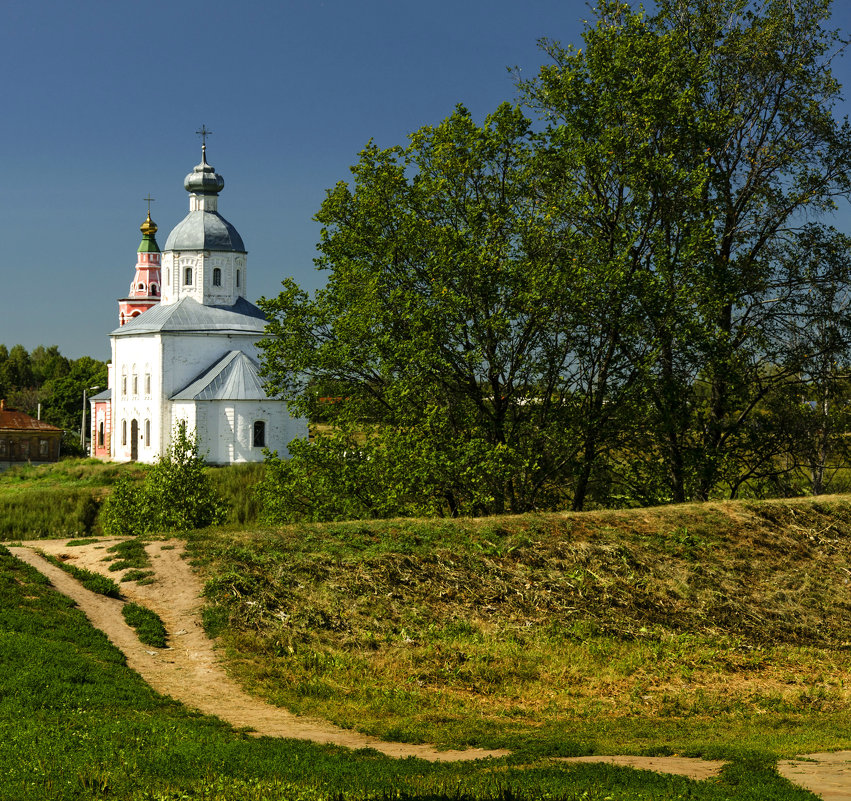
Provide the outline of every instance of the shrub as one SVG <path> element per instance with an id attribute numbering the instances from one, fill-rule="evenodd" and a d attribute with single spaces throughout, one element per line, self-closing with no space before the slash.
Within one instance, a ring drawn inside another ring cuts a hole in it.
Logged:
<path id="1" fill-rule="evenodd" d="M 112 535 L 134 535 L 159 531 L 183 531 L 206 527 L 222 521 L 225 515 L 225 504 L 213 489 L 205 469 L 205 459 L 198 454 L 197 439 L 194 433 L 188 432 L 183 422 L 174 428 L 171 445 L 146 475 L 141 488 L 126 479 L 119 479 L 112 493 L 104 503 L 101 518 L 101 525 L 105 533 Z"/>

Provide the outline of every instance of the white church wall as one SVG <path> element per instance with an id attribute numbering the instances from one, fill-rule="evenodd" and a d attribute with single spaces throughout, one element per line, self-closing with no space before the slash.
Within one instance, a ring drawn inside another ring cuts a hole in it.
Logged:
<path id="1" fill-rule="evenodd" d="M 245 296 L 246 268 L 245 254 L 219 251 L 191 251 L 179 252 L 167 251 L 163 254 L 162 267 L 162 302 L 166 304 L 174 303 L 185 297 L 190 297 L 199 302 L 210 305 L 232 306 L 240 296 Z M 220 272 L 218 286 L 214 282 L 214 272 L 217 268 Z"/>
<path id="2" fill-rule="evenodd" d="M 179 425 L 184 424 L 188 432 L 195 432 L 198 438 L 199 448 L 200 453 L 204 455 L 204 448 L 201 447 L 206 435 L 206 431 L 197 431 L 196 406 L 194 402 L 185 402 L 172 402 L 170 410 L 170 423 L 167 429 L 168 441 L 164 449 L 165 451 L 171 443 L 171 434 L 176 430 Z"/>
<path id="3" fill-rule="evenodd" d="M 151 464 L 159 453 L 162 445 L 161 428 L 161 394 L 162 350 L 159 335 L 113 337 L 112 386 L 112 431 L 111 454 L 116 460 L 126 461 L 132 459 L 133 431 L 132 421 L 137 420 L 137 460 Z"/>
<path id="4" fill-rule="evenodd" d="M 199 444 L 199 451 L 211 464 L 222 464 L 263 461 L 264 457 L 264 446 L 284 457 L 289 455 L 288 444 L 294 438 L 307 436 L 307 421 L 291 419 L 283 401 L 268 400 L 264 401 L 216 401 L 174 402 L 173 419 L 185 419 L 188 426 L 194 421 Z M 263 422 L 263 444 L 255 444 L 254 437 L 257 422 Z"/>

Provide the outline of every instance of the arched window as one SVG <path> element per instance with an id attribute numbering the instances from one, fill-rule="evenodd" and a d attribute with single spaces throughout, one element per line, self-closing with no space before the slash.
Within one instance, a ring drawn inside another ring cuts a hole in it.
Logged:
<path id="1" fill-rule="evenodd" d="M 150 373 L 145 373 L 145 395 L 150 397 L 151 391 L 151 377 Z"/>
<path id="2" fill-rule="evenodd" d="M 134 396 L 138 395 L 138 376 L 135 374 L 133 374 L 132 379 L 132 390 Z"/>
<path id="3" fill-rule="evenodd" d="M 184 276 L 184 285 L 192 285 L 192 268 L 186 266 Z"/>
<path id="4" fill-rule="evenodd" d="M 98 447 L 104 447 L 104 423 L 103 421 L 99 423 L 98 430 L 98 434 L 97 441 Z"/>
<path id="5" fill-rule="evenodd" d="M 140 282 L 138 285 L 138 289 L 143 292 L 145 288 L 145 284 Z"/>
<path id="6" fill-rule="evenodd" d="M 127 425 L 126 420 L 122 420 L 122 445 L 126 446 L 127 442 Z"/>
<path id="7" fill-rule="evenodd" d="M 240 287 L 240 271 L 241 270 L 237 269 L 236 274 L 236 287 Z"/>
<path id="8" fill-rule="evenodd" d="M 157 296 L 158 294 L 158 288 L 156 284 L 152 284 L 150 290 L 151 295 L 153 296 Z"/>
<path id="9" fill-rule="evenodd" d="M 145 445 L 150 448 L 151 440 L 151 432 L 150 421 L 148 418 L 145 422 Z"/>
<path id="10" fill-rule="evenodd" d="M 258 448 L 265 447 L 265 421 L 256 421 L 253 425 L 253 447 Z"/>
<path id="11" fill-rule="evenodd" d="M 127 378 L 126 373 L 123 373 L 121 379 L 121 395 L 126 397 L 127 391 Z"/>
<path id="12" fill-rule="evenodd" d="M 212 280 L 213 286 L 221 286 L 221 268 L 213 268 L 213 278 Z"/>

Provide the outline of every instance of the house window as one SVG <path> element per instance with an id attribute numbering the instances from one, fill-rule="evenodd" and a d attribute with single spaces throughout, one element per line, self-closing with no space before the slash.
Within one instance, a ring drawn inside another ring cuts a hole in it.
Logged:
<path id="1" fill-rule="evenodd" d="M 151 430 L 150 423 L 149 419 L 145 421 L 145 443 L 147 447 L 150 447 L 151 441 L 151 436 L 150 432 Z"/>
<path id="2" fill-rule="evenodd" d="M 253 426 L 253 447 L 257 448 L 260 447 L 265 447 L 265 421 L 256 421 Z"/>
<path id="3" fill-rule="evenodd" d="M 186 267 L 184 275 L 184 285 L 192 285 L 192 267 Z"/>
<path id="4" fill-rule="evenodd" d="M 134 395 L 135 397 L 138 393 L 138 377 L 135 373 L 132 377 L 133 396 Z"/>
<path id="5" fill-rule="evenodd" d="M 213 273 L 213 286 L 221 286 L 221 268 L 214 268 Z"/>
<path id="6" fill-rule="evenodd" d="M 240 287 L 240 270 L 236 270 L 236 287 Z"/>
<path id="7" fill-rule="evenodd" d="M 7 441 L 4 439 L 0 439 L 0 456 L 6 456 L 8 451 L 7 450 Z"/>
<path id="8" fill-rule="evenodd" d="M 127 442 L 127 427 L 126 420 L 122 420 L 122 445 L 126 446 Z"/>
<path id="9" fill-rule="evenodd" d="M 151 391 L 151 376 L 148 372 L 145 376 L 145 395 L 150 397 Z"/>
<path id="10" fill-rule="evenodd" d="M 45 439 L 41 439 L 39 442 L 39 452 L 40 458 L 46 459 L 49 455 L 49 441 Z"/>
<path id="11" fill-rule="evenodd" d="M 150 291 L 152 296 L 157 296 L 158 294 L 158 288 L 156 284 L 152 284 L 151 286 L 151 290 Z"/>
<path id="12" fill-rule="evenodd" d="M 98 447 L 104 447 L 104 422 L 100 422 L 98 428 L 98 432 L 97 441 Z"/>
<path id="13" fill-rule="evenodd" d="M 121 392 L 122 396 L 126 396 L 127 392 L 127 375 L 123 373 L 121 381 Z"/>

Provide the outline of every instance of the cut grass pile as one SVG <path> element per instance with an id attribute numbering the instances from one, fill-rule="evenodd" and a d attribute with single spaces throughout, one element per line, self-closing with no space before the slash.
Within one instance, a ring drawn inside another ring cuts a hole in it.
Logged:
<path id="1" fill-rule="evenodd" d="M 124 658 L 68 599 L 52 590 L 44 577 L 0 548 L 0 725 L 0 800 L 81 801 L 100 797 L 125 801 L 258 801 L 343 801 L 378 798 L 429 801 L 532 801 L 543 797 L 555 801 L 587 801 L 690 798 L 699 801 L 723 801 L 737 797 L 773 801 L 802 801 L 812 797 L 779 778 L 773 770 L 774 758 L 769 752 L 752 753 L 735 744 L 721 750 L 735 758 L 719 779 L 701 782 L 602 765 L 563 766 L 514 758 L 468 763 L 430 764 L 417 760 L 393 760 L 369 750 L 355 752 L 294 741 L 252 737 L 190 711 L 153 691 L 125 665 Z"/>
<path id="2" fill-rule="evenodd" d="M 166 636 L 167 632 L 161 619 L 154 611 L 135 603 L 126 603 L 122 609 L 123 616 L 128 625 L 134 629 L 140 641 L 145 644 L 160 648 L 166 647 L 167 641 Z"/>
<path id="3" fill-rule="evenodd" d="M 639 510 L 454 521 L 388 521 L 296 526 L 260 531 L 196 532 L 189 548 L 207 572 L 205 626 L 225 644 L 232 668 L 247 686 L 278 704 L 390 739 L 511 748 L 519 753 L 561 755 L 631 752 L 714 753 L 733 744 L 789 754 L 851 746 L 848 674 L 851 668 L 851 499 L 835 497 L 817 500 L 715 503 Z"/>

